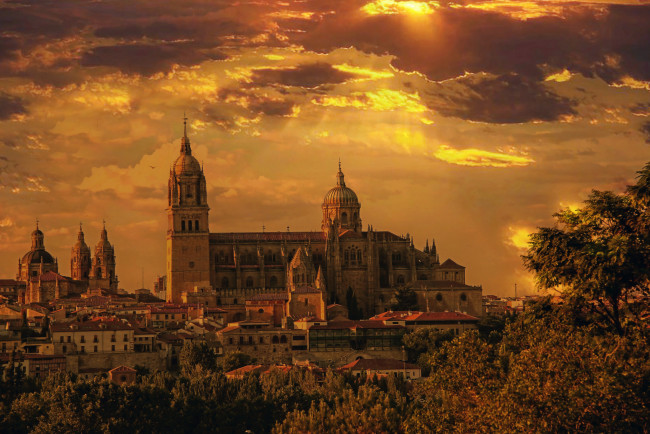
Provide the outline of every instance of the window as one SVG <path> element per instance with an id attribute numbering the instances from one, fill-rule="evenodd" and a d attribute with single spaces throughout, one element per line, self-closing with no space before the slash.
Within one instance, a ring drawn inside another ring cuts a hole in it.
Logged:
<path id="1" fill-rule="evenodd" d="M 253 287 L 253 279 L 250 275 L 248 278 L 247 276 L 246 282 L 246 286 L 250 288 Z"/>
<path id="2" fill-rule="evenodd" d="M 123 338 L 124 342 L 128 342 L 128 334 L 124 334 Z"/>
<path id="3" fill-rule="evenodd" d="M 115 351 L 115 345 L 112 345 L 111 347 L 111 351 Z"/>
<path id="4" fill-rule="evenodd" d="M 262 314 L 263 312 L 264 314 L 264 309 L 262 308 L 261 307 L 258 311 L 258 313 Z"/>
<path id="5" fill-rule="evenodd" d="M 186 227 L 185 220 L 182 220 L 181 223 L 181 231 L 185 231 L 186 229 Z"/>
<path id="6" fill-rule="evenodd" d="M 441 302 L 443 299 L 443 297 L 441 293 L 438 293 L 436 296 L 436 300 L 439 302 Z"/>
<path id="7" fill-rule="evenodd" d="M 96 352 L 97 352 L 98 347 L 95 345 L 93 351 Z"/>
<path id="8" fill-rule="evenodd" d="M 397 278 L 397 284 L 401 284 L 400 285 L 405 283 L 405 280 L 403 275 L 399 275 Z"/>
<path id="9" fill-rule="evenodd" d="M 466 300 L 467 302 L 467 295 L 464 293 L 463 292 L 460 296 L 461 301 L 465 302 Z"/>
<path id="10" fill-rule="evenodd" d="M 259 343 L 262 344 L 264 343 L 264 339 L 261 335 L 259 338 Z"/>
<path id="11" fill-rule="evenodd" d="M 195 231 L 199 231 L 199 221 L 197 220 L 195 220 Z"/>
<path id="12" fill-rule="evenodd" d="M 239 338 L 239 343 L 242 344 L 244 343 L 244 338 L 245 337 L 241 336 Z"/>
<path id="13" fill-rule="evenodd" d="M 71 337 L 69 334 L 67 337 L 67 342 L 70 343 L 71 343 Z"/>
<path id="14" fill-rule="evenodd" d="M 278 344 L 279 342 L 279 337 L 276 335 L 272 337 L 272 343 L 274 344 Z"/>
<path id="15" fill-rule="evenodd" d="M 229 338 L 228 341 L 231 346 L 233 343 L 233 338 Z"/>
<path id="16" fill-rule="evenodd" d="M 195 264 L 194 261 L 190 261 L 189 264 L 189 268 L 194 268 Z"/>
<path id="17" fill-rule="evenodd" d="M 285 335 L 281 335 L 280 339 L 280 343 L 285 343 L 285 344 L 287 343 L 287 339 Z"/>
<path id="18" fill-rule="evenodd" d="M 254 337 L 250 336 L 248 338 L 248 342 L 251 346 L 253 343 L 253 338 Z"/>
<path id="19" fill-rule="evenodd" d="M 116 339 L 115 335 L 111 335 L 111 342 L 116 342 Z"/>
<path id="20" fill-rule="evenodd" d="M 97 343 L 98 341 L 98 336 L 96 335 L 94 335 L 93 340 L 94 343 Z"/>
<path id="21" fill-rule="evenodd" d="M 342 224 L 347 224 L 348 222 L 348 216 L 346 212 L 343 212 L 341 216 L 341 220 Z"/>
<path id="22" fill-rule="evenodd" d="M 80 339 L 80 341 L 81 343 L 85 343 L 85 337 L 83 334 Z"/>
<path id="23" fill-rule="evenodd" d="M 228 288 L 229 286 L 229 279 L 227 277 L 223 277 L 221 281 L 221 287 L 224 288 Z"/>
<path id="24" fill-rule="evenodd" d="M 65 354 L 67 351 L 67 347 L 68 346 L 64 345 L 62 347 L 62 352 Z"/>
<path id="25" fill-rule="evenodd" d="M 357 250 L 357 260 L 359 263 L 360 264 L 362 260 L 362 257 L 361 250 Z"/>
<path id="26" fill-rule="evenodd" d="M 85 352 L 85 347 L 83 346 L 80 347 L 80 352 L 83 353 Z"/>
<path id="27" fill-rule="evenodd" d="M 192 230 L 192 220 L 188 220 L 188 231 L 191 232 Z"/>
<path id="28" fill-rule="evenodd" d="M 276 276 L 271 276 L 270 281 L 270 286 L 273 287 L 274 287 L 278 285 L 278 280 Z"/>
<path id="29" fill-rule="evenodd" d="M 62 336 L 60 336 L 60 343 L 63 343 L 64 341 L 64 337 Z"/>
<path id="30" fill-rule="evenodd" d="M 128 345 L 125 344 L 124 347 L 124 351 L 127 351 L 128 349 Z"/>

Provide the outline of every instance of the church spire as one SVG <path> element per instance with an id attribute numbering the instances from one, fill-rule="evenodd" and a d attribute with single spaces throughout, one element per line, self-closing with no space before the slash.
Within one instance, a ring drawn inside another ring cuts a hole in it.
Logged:
<path id="1" fill-rule="evenodd" d="M 344 179 L 344 175 L 341 169 L 341 162 L 339 157 L 338 173 L 337 174 L 337 186 L 344 187 L 346 187 Z"/>
<path id="2" fill-rule="evenodd" d="M 190 139 L 187 136 L 187 120 L 188 120 L 185 114 L 185 112 L 183 118 L 184 128 L 184 132 L 183 136 L 181 140 L 181 151 L 180 149 L 181 154 L 184 154 L 191 155 Z"/>

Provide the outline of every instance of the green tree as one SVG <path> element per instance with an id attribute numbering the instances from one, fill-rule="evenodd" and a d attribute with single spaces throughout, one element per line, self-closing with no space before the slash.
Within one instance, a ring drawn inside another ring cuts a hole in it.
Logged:
<path id="1" fill-rule="evenodd" d="M 395 311 L 407 311 L 418 310 L 419 308 L 417 297 L 417 295 L 414 289 L 409 287 L 400 287 L 395 290 L 393 295 L 390 301 L 391 309 Z"/>
<path id="2" fill-rule="evenodd" d="M 221 362 L 221 366 L 224 372 L 228 372 L 242 367 L 250 364 L 254 361 L 249 355 L 242 352 L 231 352 L 226 354 L 223 358 Z"/>
<path id="3" fill-rule="evenodd" d="M 183 347 L 179 356 L 179 363 L 182 369 L 188 370 L 200 365 L 201 369 L 216 370 L 218 366 L 217 363 L 217 355 L 213 348 L 212 348 L 205 343 L 198 344 L 188 343 Z"/>
<path id="4" fill-rule="evenodd" d="M 598 314 L 601 320 L 610 325 L 621 335 L 626 331 L 625 317 L 640 312 L 632 302 L 639 295 L 649 296 L 650 262 L 650 163 L 639 174 L 636 185 L 630 185 L 624 193 L 618 194 L 608 191 L 592 191 L 582 208 L 577 210 L 565 209 L 555 214 L 556 223 L 554 227 L 543 227 L 532 235 L 528 254 L 523 257 L 526 268 L 535 273 L 538 284 L 545 289 L 557 289 L 569 302 L 578 303 Z"/>
<path id="5" fill-rule="evenodd" d="M 363 311 L 359 308 L 357 299 L 355 294 L 351 287 L 349 287 L 346 292 L 346 302 L 348 310 L 348 315 L 351 320 L 358 320 L 363 318 Z"/>

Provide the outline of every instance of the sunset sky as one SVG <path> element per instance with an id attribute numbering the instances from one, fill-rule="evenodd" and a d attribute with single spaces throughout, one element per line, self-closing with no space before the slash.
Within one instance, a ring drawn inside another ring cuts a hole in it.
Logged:
<path id="1" fill-rule="evenodd" d="M 212 232 L 279 230 L 319 230 L 323 195 L 334 185 L 339 156 L 348 185 L 359 195 L 363 225 L 413 236 L 418 249 L 434 237 L 442 261 L 449 257 L 467 267 L 467 283 L 484 286 L 484 293 L 512 295 L 515 282 L 521 293 L 535 293 L 534 283 L 520 263 L 530 231 L 552 223 L 551 215 L 563 207 L 577 207 L 593 188 L 621 191 L 650 157 L 650 4 L 646 1 L 459 1 L 329 0 L 239 1 L 202 0 L 0 1 L 0 278 L 15 278 L 18 258 L 28 251 L 36 217 L 45 235 L 45 248 L 58 258 L 60 274 L 70 275 L 70 252 L 81 220 L 92 251 L 105 218 L 109 239 L 115 247 L 120 286 L 131 291 L 140 286 L 143 267 L 146 288 L 165 270 L 166 190 L 169 168 L 179 151 L 185 111 L 194 155 L 205 164 Z"/>

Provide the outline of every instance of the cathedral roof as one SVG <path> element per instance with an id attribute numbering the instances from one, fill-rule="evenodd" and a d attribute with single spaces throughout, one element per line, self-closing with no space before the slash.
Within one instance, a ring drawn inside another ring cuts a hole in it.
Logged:
<path id="1" fill-rule="evenodd" d="M 174 162 L 173 170 L 176 176 L 189 176 L 200 175 L 202 172 L 201 167 L 197 159 L 192 156 L 190 141 L 187 135 L 186 122 L 188 118 L 184 118 L 184 135 L 181 140 L 181 148 L 179 157 Z"/>
<path id="2" fill-rule="evenodd" d="M 43 262 L 45 264 L 53 264 L 55 261 L 50 253 L 43 249 L 37 249 L 26 253 L 23 257 L 21 262 L 24 264 L 35 264 Z"/>
<path id="3" fill-rule="evenodd" d="M 339 162 L 339 170 L 337 174 L 337 186 L 329 190 L 325 196 L 323 201 L 323 205 L 358 205 L 358 199 L 356 193 L 345 185 L 344 176 L 341 170 L 340 161 Z"/>
<path id="4" fill-rule="evenodd" d="M 455 269 L 464 269 L 466 268 L 458 264 L 452 260 L 450 259 L 445 260 L 440 266 L 440 268 Z"/>

